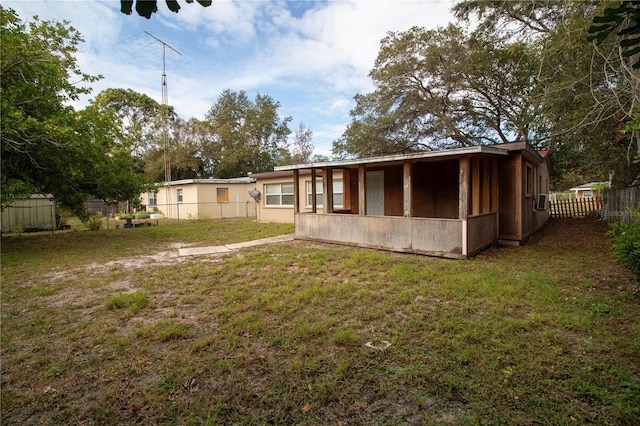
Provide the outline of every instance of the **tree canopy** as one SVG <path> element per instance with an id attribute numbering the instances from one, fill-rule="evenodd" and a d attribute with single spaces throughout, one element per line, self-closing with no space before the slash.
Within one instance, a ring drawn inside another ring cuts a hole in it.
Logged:
<path id="1" fill-rule="evenodd" d="M 558 0 L 535 0 L 526 2 L 467 0 L 456 4 L 453 10 L 460 22 L 432 30 L 417 27 L 401 32 L 390 32 L 381 42 L 379 53 L 370 74 L 375 86 L 373 92 L 355 95 L 356 105 L 351 112 L 352 120 L 341 139 L 334 142 L 333 153 L 339 157 L 356 157 L 453 147 L 526 141 L 535 147 L 551 150 L 556 186 L 565 186 L 592 180 L 606 180 L 611 173 L 621 185 L 638 177 L 638 167 L 632 160 L 640 148 L 634 144 L 632 130 L 625 135 L 618 132 L 634 114 L 640 100 L 638 75 L 631 66 L 632 56 L 621 54 L 616 40 L 599 37 L 597 44 L 587 40 L 593 19 L 609 4 L 597 1 L 569 2 Z"/>
<path id="2" fill-rule="evenodd" d="M 212 161 L 214 177 L 223 178 L 242 176 L 252 173 L 271 171 L 274 166 L 290 160 L 287 139 L 291 131 L 287 125 L 293 120 L 289 116 L 281 118 L 278 112 L 280 104 L 267 95 L 257 94 L 254 101 L 250 100 L 244 91 L 234 91 L 226 88 L 204 117 L 213 132 L 213 136 L 202 149 L 206 157 Z"/>
<path id="3" fill-rule="evenodd" d="M 89 93 L 90 89 L 80 84 L 70 82 L 70 78 L 88 84 L 100 78 L 82 73 L 77 66 L 75 56 L 78 44 L 82 41 L 81 35 L 66 22 L 41 21 L 36 17 L 26 26 L 14 11 L 0 6 L 0 13 L 2 25 L 0 51 L 2 152 L 0 177 L 2 207 L 11 204 L 13 199 L 26 197 L 33 193 L 51 193 L 56 201 L 82 215 L 86 196 L 93 196 L 109 201 L 123 200 L 139 195 L 146 182 L 130 152 L 116 143 L 123 135 L 110 117 L 91 107 L 79 112 L 69 105 L 69 101 L 78 99 L 78 95 Z"/>

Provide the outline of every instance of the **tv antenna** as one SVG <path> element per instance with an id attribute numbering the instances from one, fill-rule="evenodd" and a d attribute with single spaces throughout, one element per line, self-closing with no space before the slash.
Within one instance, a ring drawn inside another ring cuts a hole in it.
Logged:
<path id="1" fill-rule="evenodd" d="M 162 132 L 164 156 L 164 168 L 166 191 L 167 191 L 166 198 L 168 213 L 170 213 L 171 207 L 171 179 L 170 156 L 170 151 L 168 129 L 168 90 L 166 70 L 166 49 L 167 47 L 179 55 L 182 56 L 180 52 L 162 40 L 147 31 L 144 31 L 146 34 L 162 44 L 162 59 L 163 63 L 162 82 L 162 124 L 163 132 Z"/>

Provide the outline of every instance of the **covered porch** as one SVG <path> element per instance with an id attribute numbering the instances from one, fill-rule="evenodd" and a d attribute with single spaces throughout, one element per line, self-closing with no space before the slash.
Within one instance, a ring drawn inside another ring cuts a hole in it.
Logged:
<path id="1" fill-rule="evenodd" d="M 468 258 L 498 240 L 498 158 L 508 155 L 504 150 L 491 147 L 474 147 L 342 161 L 284 166 L 275 170 L 293 170 L 295 238 L 454 258 Z M 334 179 L 341 175 L 339 203 L 335 203 Z M 300 170 L 310 170 L 310 179 L 301 189 Z M 300 199 L 309 200 L 310 212 L 301 212 Z"/>

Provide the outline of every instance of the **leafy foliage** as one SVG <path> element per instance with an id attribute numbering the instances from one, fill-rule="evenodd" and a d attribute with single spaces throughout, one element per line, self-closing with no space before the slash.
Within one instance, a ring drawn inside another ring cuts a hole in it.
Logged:
<path id="1" fill-rule="evenodd" d="M 333 152 L 338 158 L 357 157 L 453 147 L 525 141 L 537 148 L 551 151 L 555 187 L 568 187 L 591 180 L 606 180 L 612 174 L 615 185 L 624 186 L 638 177 L 638 169 L 632 160 L 640 150 L 640 132 L 619 133 L 640 103 L 640 76 L 619 53 L 619 44 L 610 37 L 598 45 L 587 41 L 592 20 L 604 7 L 598 1 L 570 2 L 556 0 L 502 1 L 465 0 L 457 3 L 453 9 L 460 23 L 437 29 L 412 28 L 408 31 L 388 34 L 383 40 L 374 66 L 370 73 L 375 85 L 375 91 L 356 95 L 356 106 L 351 112 L 352 120 L 341 139 L 334 142 Z"/>
<path id="2" fill-rule="evenodd" d="M 287 117 L 281 118 L 278 113 L 279 103 L 267 95 L 257 94 L 254 101 L 249 100 L 244 91 L 236 92 L 226 88 L 206 115 L 205 120 L 213 131 L 214 137 L 206 141 L 206 145 L 202 147 L 204 156 L 212 161 L 214 176 L 220 178 L 245 176 L 250 172 L 255 173 L 273 170 L 274 166 L 289 159 L 287 138 L 291 131 L 288 126 L 293 118 Z"/>
<path id="3" fill-rule="evenodd" d="M 141 16 L 150 19 L 153 13 L 156 13 L 158 9 L 157 4 L 157 0 L 121 0 L 121 12 L 128 15 L 132 14 L 134 3 L 136 12 Z M 177 14 L 181 8 L 177 0 L 165 0 L 168 9 Z M 197 0 L 198 3 L 204 7 L 208 7 L 212 4 L 212 0 Z M 193 0 L 186 0 L 187 3 L 193 3 Z"/>
<path id="4" fill-rule="evenodd" d="M 0 60 L 2 77 L 0 98 L 2 113 L 0 118 L 2 130 L 1 181 L 1 205 L 9 205 L 12 200 L 29 192 L 51 193 L 56 201 L 82 215 L 84 201 L 88 195 L 108 201 L 125 200 L 138 195 L 146 184 L 135 159 L 125 147 L 118 143 L 122 135 L 112 118 L 93 106 L 77 113 L 67 102 L 77 99 L 79 95 L 89 93 L 90 89 L 79 84 L 69 83 L 72 79 L 87 83 L 95 81 L 101 77 L 84 74 L 77 68 L 75 56 L 78 44 L 83 41 L 80 34 L 67 23 L 41 21 L 36 17 L 27 25 L 21 23 L 15 11 L 0 7 L 2 26 L 2 36 Z"/>
<path id="5" fill-rule="evenodd" d="M 640 4 L 636 1 L 625 0 L 614 6 L 607 7 L 602 14 L 593 18 L 593 23 L 588 30 L 589 33 L 588 40 L 595 41 L 600 44 L 613 34 L 619 37 L 623 56 L 632 60 L 634 69 L 640 68 L 640 37 Z"/>
<path id="6" fill-rule="evenodd" d="M 640 279 L 640 209 L 630 211 L 630 212 L 635 221 L 625 223 L 619 222 L 610 224 L 609 234 L 612 238 L 612 248 L 619 262 L 625 267 L 629 269 Z"/>
<path id="7" fill-rule="evenodd" d="M 530 94 L 535 89 L 538 61 L 531 47 L 523 43 L 498 44 L 468 36 L 460 26 L 450 25 L 446 28 L 431 30 L 415 27 L 405 32 L 390 33 L 382 40 L 380 51 L 370 75 L 376 85 L 376 90 L 370 94 L 356 96 L 357 106 L 352 112 L 353 121 L 347 130 L 343 143 L 334 145 L 334 152 L 345 151 L 359 156 L 411 151 L 426 149 L 521 141 L 535 142 L 545 135 L 533 126 L 539 113 Z"/>
<path id="8" fill-rule="evenodd" d="M 88 217 L 83 223 L 90 231 L 97 231 L 101 229 L 103 224 L 102 219 L 103 219 L 102 214 L 99 212 L 95 214 Z"/>

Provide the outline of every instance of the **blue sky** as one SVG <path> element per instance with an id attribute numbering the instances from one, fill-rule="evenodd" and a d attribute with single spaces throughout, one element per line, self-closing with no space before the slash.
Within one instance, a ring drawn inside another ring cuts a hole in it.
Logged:
<path id="1" fill-rule="evenodd" d="M 3 0 L 3 6 L 13 8 L 24 21 L 36 15 L 45 20 L 68 20 L 85 38 L 77 57 L 80 70 L 91 75 L 101 74 L 105 78 L 92 85 L 93 93 L 74 105 L 80 109 L 93 97 L 106 88 L 129 88 L 162 102 L 162 45 L 146 34 L 146 30 L 183 54 L 166 49 L 166 68 L 169 102 L 181 117 L 202 119 L 224 89 L 244 90 L 252 100 L 257 93 L 268 95 L 280 103 L 280 116 L 292 116 L 292 131 L 302 122 L 313 130 L 314 154 L 330 155 L 332 141 L 339 138 L 350 121 L 349 112 L 355 105 L 353 96 L 373 90 L 373 85 L 368 76 L 378 52 L 380 41 L 388 31 L 404 31 L 415 25 L 433 29 L 452 21 L 450 0 L 397 1 L 387 0 L 331 1 L 215 1 L 207 8 L 180 0 L 182 8 L 178 14 L 169 11 L 163 1 L 159 0 L 159 11 L 148 20 L 135 14 L 127 15 L 120 13 L 120 1 L 59 1 Z"/>

